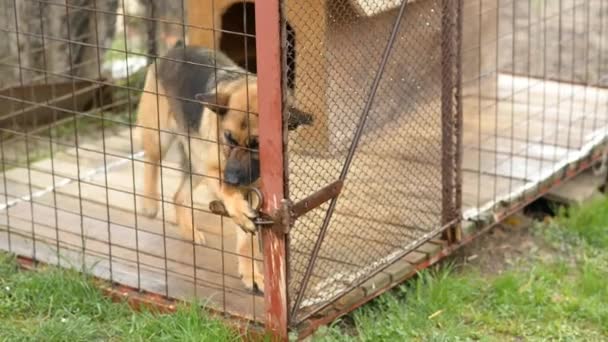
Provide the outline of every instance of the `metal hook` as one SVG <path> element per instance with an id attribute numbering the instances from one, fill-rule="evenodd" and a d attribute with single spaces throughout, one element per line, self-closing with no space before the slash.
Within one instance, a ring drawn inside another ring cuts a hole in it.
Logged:
<path id="1" fill-rule="evenodd" d="M 252 193 L 256 193 L 254 194 L 258 197 L 258 201 L 257 204 L 255 208 L 251 208 L 257 213 L 259 213 L 260 210 L 263 202 L 263 195 L 261 191 L 258 188 L 254 187 L 249 187 L 247 190 L 247 194 L 248 198 L 252 199 L 254 199 L 250 197 Z"/>

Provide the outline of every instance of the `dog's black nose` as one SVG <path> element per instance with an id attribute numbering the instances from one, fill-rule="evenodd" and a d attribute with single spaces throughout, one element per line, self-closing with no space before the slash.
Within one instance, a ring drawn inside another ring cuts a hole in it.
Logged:
<path id="1" fill-rule="evenodd" d="M 236 186 L 239 185 L 240 181 L 240 178 L 238 174 L 232 172 L 228 173 L 229 172 L 225 173 L 224 182 L 228 184 Z"/>
<path id="2" fill-rule="evenodd" d="M 230 185 L 238 186 L 241 182 L 241 173 L 240 169 L 241 165 L 237 159 L 231 158 L 227 160 L 226 167 L 224 173 L 224 182 Z"/>

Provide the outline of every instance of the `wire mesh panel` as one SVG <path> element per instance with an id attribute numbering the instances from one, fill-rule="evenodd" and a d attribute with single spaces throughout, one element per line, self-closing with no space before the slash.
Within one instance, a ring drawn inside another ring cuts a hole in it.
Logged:
<path id="1" fill-rule="evenodd" d="M 229 196 L 217 189 L 226 189 L 225 163 L 237 149 L 251 174 L 257 153 L 257 115 L 255 61 L 254 13 L 250 2 L 236 1 L 211 2 L 140 0 L 1 0 L 0 5 L 0 152 L 1 164 L 0 249 L 42 262 L 86 271 L 113 284 L 172 298 L 203 301 L 212 309 L 261 322 L 263 318 L 263 282 L 257 238 L 237 227 L 236 219 L 211 214 L 208 203 L 215 199 L 247 202 L 238 191 Z M 232 82 L 228 98 L 237 93 L 241 100 L 222 102 L 227 81 Z M 187 50 L 182 43 L 198 46 Z M 196 16 L 201 10 L 212 15 Z M 229 213 L 232 202 L 224 201 Z"/>
<path id="2" fill-rule="evenodd" d="M 293 27 L 295 35 L 295 55 L 287 57 L 287 65 L 294 59 L 296 68 L 293 94 L 297 105 L 315 114 L 314 126 L 300 130 L 289 137 L 289 190 L 292 200 L 302 199 L 338 179 L 345 180 L 344 189 L 334 204 L 327 203 L 301 217 L 290 232 L 290 297 L 295 323 L 316 311 L 319 307 L 341 295 L 413 248 L 416 244 L 437 234 L 444 224 L 444 184 L 450 184 L 448 204 L 454 205 L 455 174 L 443 174 L 442 166 L 448 153 L 446 170 L 454 171 L 456 151 L 456 108 L 454 98 L 456 86 L 456 2 L 427 0 L 407 3 L 376 1 L 287 1 L 285 13 L 287 23 Z"/>
<path id="3" fill-rule="evenodd" d="M 495 220 L 495 215 L 522 201 L 526 201 L 549 189 L 548 185 L 583 167 L 578 162 L 590 156 L 597 159 L 606 139 L 608 63 L 607 56 L 608 4 L 604 1 L 572 0 L 546 1 L 519 0 L 509 1 L 466 1 L 464 9 L 463 74 L 464 139 L 463 170 L 463 209 L 465 218 L 489 223 Z"/>

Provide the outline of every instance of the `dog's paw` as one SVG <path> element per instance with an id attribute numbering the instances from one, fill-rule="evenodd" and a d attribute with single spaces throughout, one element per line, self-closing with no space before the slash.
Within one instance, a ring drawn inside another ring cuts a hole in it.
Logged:
<path id="1" fill-rule="evenodd" d="M 242 281 L 244 285 L 247 289 L 251 291 L 256 292 L 263 294 L 264 292 L 264 277 L 261 273 L 256 273 L 255 276 L 249 275 L 242 275 Z"/>
<path id="2" fill-rule="evenodd" d="M 249 217 L 246 215 L 241 215 L 233 217 L 234 222 L 242 229 L 247 233 L 254 234 L 256 231 L 256 227 L 253 221 L 252 220 L 253 217 Z"/>
<path id="3" fill-rule="evenodd" d="M 226 209 L 223 203 L 219 200 L 214 200 L 209 203 L 209 209 L 212 213 L 220 215 L 225 215 L 226 213 Z"/>
<path id="4" fill-rule="evenodd" d="M 158 210 L 158 205 L 145 205 L 138 211 L 144 216 L 150 218 L 154 218 L 157 216 Z"/>
<path id="5" fill-rule="evenodd" d="M 252 220 L 255 216 L 256 215 L 239 214 L 240 215 L 233 216 L 233 219 L 236 224 L 247 233 L 255 234 L 256 230 L 256 226 Z"/>
<path id="6" fill-rule="evenodd" d="M 253 220 L 256 216 L 255 212 L 250 208 L 248 203 L 245 199 L 237 201 L 228 201 L 224 203 L 228 212 L 231 216 L 234 222 L 242 229 L 246 232 L 254 234 L 256 230 Z"/>

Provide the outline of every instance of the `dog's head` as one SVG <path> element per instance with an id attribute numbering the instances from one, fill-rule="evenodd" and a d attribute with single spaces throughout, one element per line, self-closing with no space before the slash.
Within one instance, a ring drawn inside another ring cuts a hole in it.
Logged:
<path id="1" fill-rule="evenodd" d="M 258 129 L 259 125 L 258 110 L 258 100 L 257 79 L 252 76 L 218 85 L 216 92 L 205 94 L 197 94 L 195 98 L 200 101 L 213 112 L 220 116 L 220 141 L 226 161 L 223 178 L 225 183 L 235 186 L 248 186 L 258 180 L 260 173 Z M 288 130 L 293 130 L 302 125 L 310 125 L 312 121 L 312 115 L 293 108 L 289 108 Z"/>

